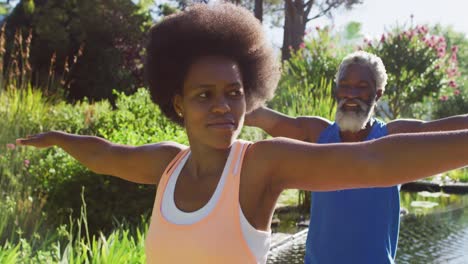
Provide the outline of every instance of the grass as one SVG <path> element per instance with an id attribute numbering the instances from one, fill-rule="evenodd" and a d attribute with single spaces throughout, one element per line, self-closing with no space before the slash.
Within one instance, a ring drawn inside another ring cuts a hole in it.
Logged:
<path id="1" fill-rule="evenodd" d="M 90 235 L 89 232 L 87 218 L 86 205 L 82 192 L 82 198 L 83 204 L 80 218 L 74 220 L 70 219 L 70 224 L 60 226 L 53 232 L 48 232 L 45 237 L 36 241 L 36 245 L 32 245 L 31 240 L 21 238 L 14 243 L 6 241 L 2 247 L 0 244 L 0 263 L 4 264 L 15 263 L 35 264 L 38 263 L 87 263 L 106 264 L 123 263 L 145 263 L 145 255 L 144 251 L 145 235 L 148 227 L 146 219 L 143 216 L 139 227 L 131 227 L 127 224 L 123 223 L 119 225 L 109 234 Z M 38 223 L 37 227 L 42 228 L 46 228 L 42 223 Z M 11 232 L 19 232 L 19 230 L 12 229 Z"/>

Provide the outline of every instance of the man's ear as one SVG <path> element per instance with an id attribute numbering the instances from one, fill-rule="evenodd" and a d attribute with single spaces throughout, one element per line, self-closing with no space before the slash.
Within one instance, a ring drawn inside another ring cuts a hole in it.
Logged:
<path id="1" fill-rule="evenodd" d="M 376 92 L 376 101 L 378 101 L 381 97 L 383 94 L 383 90 L 382 89 L 378 89 Z"/>
<path id="2" fill-rule="evenodd" d="M 177 93 L 174 97 L 173 102 L 173 106 L 175 111 L 178 116 L 182 118 L 184 114 L 184 111 L 182 101 L 182 96 L 178 94 Z"/>

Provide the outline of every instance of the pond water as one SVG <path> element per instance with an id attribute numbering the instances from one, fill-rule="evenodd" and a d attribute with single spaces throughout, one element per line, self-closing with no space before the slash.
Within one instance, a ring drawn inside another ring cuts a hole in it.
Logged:
<path id="1" fill-rule="evenodd" d="M 465 264 L 468 263 L 468 195 L 450 195 L 439 193 L 429 193 L 425 192 L 415 193 L 409 193 L 401 192 L 401 206 L 407 209 L 408 214 L 402 216 L 397 254 L 396 263 L 422 263 L 426 264 L 433 263 Z M 271 251 L 267 263 L 272 264 L 303 263 L 305 248 L 306 232 L 287 243 Z M 301 229 L 295 227 L 295 222 L 291 219 L 298 216 L 294 214 L 286 217 L 288 220 L 284 222 L 277 230 L 282 233 L 285 230 L 294 232 Z"/>

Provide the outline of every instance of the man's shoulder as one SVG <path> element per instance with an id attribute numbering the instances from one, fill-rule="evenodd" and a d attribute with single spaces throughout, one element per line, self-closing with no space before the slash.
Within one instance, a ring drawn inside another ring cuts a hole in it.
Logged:
<path id="1" fill-rule="evenodd" d="M 299 119 L 303 128 L 303 129 L 307 131 L 307 137 L 305 141 L 312 143 L 316 143 L 321 134 L 330 126 L 333 125 L 333 122 L 325 118 L 317 116 L 305 116 L 307 117 L 302 117 Z"/>

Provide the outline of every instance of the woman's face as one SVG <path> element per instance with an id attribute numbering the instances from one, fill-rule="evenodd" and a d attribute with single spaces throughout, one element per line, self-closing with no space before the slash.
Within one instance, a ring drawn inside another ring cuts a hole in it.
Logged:
<path id="1" fill-rule="evenodd" d="M 196 60 L 190 67 L 184 81 L 182 95 L 176 95 L 174 99 L 174 105 L 176 112 L 182 114 L 185 126 L 189 139 L 191 145 L 200 143 L 206 145 L 219 149 L 224 149 L 229 147 L 237 137 L 243 125 L 246 108 L 246 104 L 241 73 L 237 63 L 231 59 L 223 57 L 213 56 L 207 56 Z"/>

